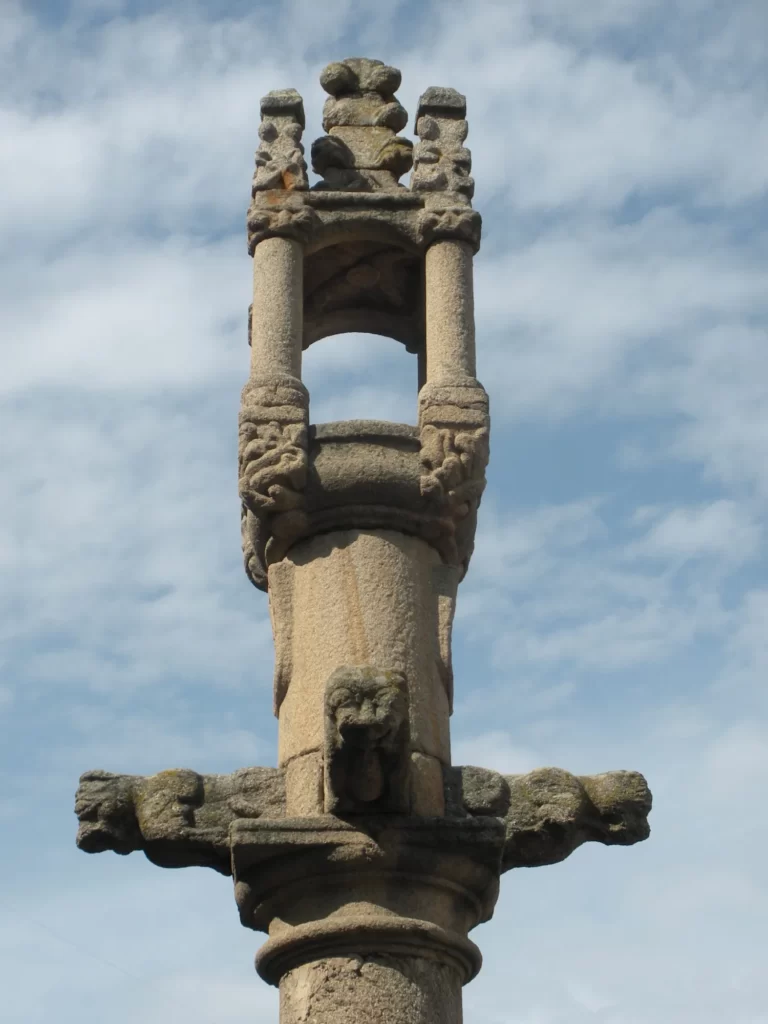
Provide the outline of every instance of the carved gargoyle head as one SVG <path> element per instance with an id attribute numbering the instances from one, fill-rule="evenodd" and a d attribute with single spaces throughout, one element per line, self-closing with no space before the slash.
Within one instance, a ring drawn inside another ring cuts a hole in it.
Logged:
<path id="1" fill-rule="evenodd" d="M 77 846 L 89 854 L 111 850 L 124 855 L 140 848 L 141 835 L 135 813 L 132 788 L 133 777 L 95 770 L 84 773 L 81 777 L 75 800 L 75 812 L 79 820 Z"/>
<path id="2" fill-rule="evenodd" d="M 325 799 L 327 812 L 407 811 L 407 781 L 409 757 L 408 698 L 406 681 L 402 673 L 369 667 L 343 667 L 335 671 L 327 683 L 325 703 Z"/>

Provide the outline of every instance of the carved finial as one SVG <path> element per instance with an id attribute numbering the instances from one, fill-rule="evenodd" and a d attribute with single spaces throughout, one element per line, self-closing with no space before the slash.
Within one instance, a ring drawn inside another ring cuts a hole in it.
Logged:
<path id="1" fill-rule="evenodd" d="M 312 144 L 312 167 L 324 180 L 316 188 L 356 191 L 389 190 L 398 188 L 398 178 L 412 166 L 412 142 L 395 135 L 407 124 L 407 113 L 393 95 L 401 82 L 400 71 L 379 61 L 362 58 L 351 58 L 328 65 L 321 74 L 321 85 L 331 95 L 324 105 L 323 128 L 329 133 Z"/>
<path id="2" fill-rule="evenodd" d="M 403 673 L 367 667 L 343 667 L 336 670 L 327 682 L 325 700 L 325 808 L 327 813 L 408 812 L 409 722 L 407 685 Z"/>
<path id="3" fill-rule="evenodd" d="M 304 151 L 301 141 L 305 120 L 302 98 L 295 89 L 272 91 L 261 100 L 261 123 L 259 129 L 260 146 L 256 153 L 256 169 L 253 180 L 252 193 L 274 189 L 293 190 L 306 190 L 308 186 L 307 166 L 303 155 Z"/>
<path id="4" fill-rule="evenodd" d="M 471 176 L 471 152 L 463 145 L 468 133 L 465 96 L 450 88 L 430 87 L 420 98 L 417 112 L 416 131 L 420 140 L 414 150 L 414 169 L 410 188 L 416 191 L 435 191 L 456 193 L 467 204 L 474 194 L 474 182 Z"/>

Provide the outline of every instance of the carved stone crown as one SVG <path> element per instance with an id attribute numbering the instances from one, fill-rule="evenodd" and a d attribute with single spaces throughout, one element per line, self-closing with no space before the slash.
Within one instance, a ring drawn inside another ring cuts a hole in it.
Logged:
<path id="1" fill-rule="evenodd" d="M 246 571 L 255 585 L 265 589 L 267 565 L 281 558 L 299 538 L 338 527 L 389 528 L 423 537 L 463 573 L 470 556 L 488 452 L 488 406 L 486 394 L 474 376 L 474 328 L 471 315 L 471 257 L 479 248 L 481 221 L 470 205 L 473 192 L 465 98 L 454 89 L 429 87 L 420 98 L 416 119 L 417 145 L 399 135 L 409 118 L 396 96 L 401 72 L 377 60 L 352 58 L 328 64 L 319 79 L 328 96 L 322 113 L 325 134 L 311 145 L 312 168 L 322 179 L 310 187 L 301 139 L 305 118 L 302 99 L 294 89 L 271 92 L 261 102 L 260 139 L 248 218 L 249 249 L 261 267 L 258 245 L 270 239 L 283 239 L 299 248 L 300 275 L 284 286 L 272 281 L 273 267 L 265 256 L 263 298 L 257 288 L 249 318 L 253 351 L 251 378 L 244 391 L 240 421 L 240 486 Z M 347 332 L 377 333 L 401 342 L 418 357 L 421 387 L 417 425 L 365 421 L 311 426 L 308 394 L 298 378 L 301 350 L 326 336 Z M 427 311 L 435 319 L 434 294 L 445 305 L 453 294 L 470 315 L 447 329 L 457 334 L 461 355 L 443 365 L 445 345 L 437 334 L 431 343 Z M 274 372 L 274 346 L 288 329 L 282 313 L 267 308 L 273 288 L 291 290 L 290 303 L 300 302 L 295 347 L 282 372 Z M 461 248 L 451 265 L 430 264 L 430 255 L 442 241 Z M 273 314 L 276 322 L 260 336 L 260 327 Z M 413 166 L 410 188 L 398 181 Z"/>

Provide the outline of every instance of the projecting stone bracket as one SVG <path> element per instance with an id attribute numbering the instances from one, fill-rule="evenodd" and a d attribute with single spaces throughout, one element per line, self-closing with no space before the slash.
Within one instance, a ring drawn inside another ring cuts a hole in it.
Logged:
<path id="1" fill-rule="evenodd" d="M 348 820 L 328 815 L 300 820 L 314 824 L 326 838 L 337 827 L 346 835 L 368 827 L 361 823 L 378 820 L 380 829 L 394 828 L 386 822 L 404 821 L 416 831 L 432 828 L 419 822 L 443 822 L 438 828 L 461 830 L 472 819 L 498 822 L 504 836 L 499 870 L 546 865 L 563 860 L 584 842 L 595 841 L 607 845 L 631 845 L 648 837 L 651 795 L 642 774 L 622 771 L 579 777 L 557 768 L 542 768 L 527 774 L 504 776 L 489 770 L 467 766 L 444 769 L 446 818 L 427 818 L 364 814 L 348 815 Z M 231 874 L 231 837 L 267 818 L 286 844 L 288 834 L 274 823 L 285 818 L 285 784 L 283 770 L 271 768 L 244 768 L 230 775 L 202 775 L 187 769 L 170 770 L 151 776 L 131 776 L 91 770 L 81 777 L 74 807 L 80 823 L 76 844 L 87 853 L 111 851 L 121 854 L 142 850 L 152 862 L 165 867 L 206 866 L 225 874 Z M 298 833 L 300 848 L 309 843 L 310 826 L 306 823 Z"/>
<path id="2" fill-rule="evenodd" d="M 526 774 L 505 776 L 487 769 L 466 766 L 444 769 L 447 814 L 496 815 L 505 821 L 505 840 L 501 871 L 519 867 L 544 866 L 562 861 L 585 842 L 628 846 L 644 840 L 651 834 L 648 819 L 652 804 L 652 796 L 645 779 L 639 772 L 615 771 L 589 776 L 575 776 L 559 768 L 540 768 Z"/>

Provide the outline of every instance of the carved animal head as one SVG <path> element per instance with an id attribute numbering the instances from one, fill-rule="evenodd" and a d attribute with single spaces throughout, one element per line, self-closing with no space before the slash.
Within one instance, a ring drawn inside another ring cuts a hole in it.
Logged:
<path id="1" fill-rule="evenodd" d="M 360 748 L 367 747 L 390 748 L 407 720 L 408 711 L 407 694 L 405 680 L 401 673 L 366 668 L 339 668 L 329 679 L 326 694 L 326 710 L 341 743 Z"/>
<path id="2" fill-rule="evenodd" d="M 325 706 L 325 805 L 328 812 L 404 812 L 408 807 L 409 724 L 406 680 L 401 673 L 368 667 L 345 667 L 337 670 L 327 682 Z"/>
<path id="3" fill-rule="evenodd" d="M 93 853 L 109 850 L 124 854 L 140 848 L 141 838 L 134 808 L 132 787 L 133 777 L 96 770 L 82 774 L 76 795 L 75 811 L 80 823 L 77 838 L 77 846 L 86 852 Z"/>

